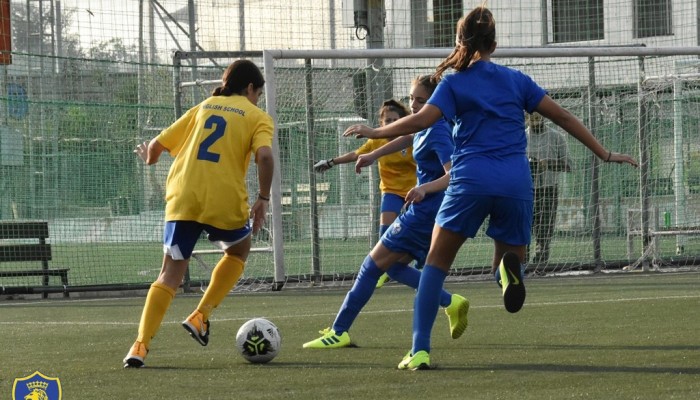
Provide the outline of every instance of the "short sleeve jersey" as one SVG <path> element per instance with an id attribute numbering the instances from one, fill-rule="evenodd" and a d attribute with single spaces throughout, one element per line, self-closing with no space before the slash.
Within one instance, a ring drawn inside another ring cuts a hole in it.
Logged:
<path id="1" fill-rule="evenodd" d="M 542 133 L 533 133 L 526 129 L 528 141 L 528 158 L 538 160 L 556 160 L 570 165 L 567 148 L 566 137 L 562 133 L 547 126 Z M 535 188 L 544 187 L 553 187 L 558 186 L 558 180 L 561 173 L 557 171 L 547 170 L 545 171 L 533 172 L 533 185 Z"/>
<path id="2" fill-rule="evenodd" d="M 442 118 L 429 128 L 415 134 L 413 140 L 413 156 L 417 165 L 417 170 L 418 184 L 424 184 L 438 179 L 445 174 L 444 164 L 450 162 L 454 147 L 452 136 L 452 128 L 446 120 Z"/>
<path id="3" fill-rule="evenodd" d="M 378 167 L 380 178 L 380 189 L 382 193 L 390 193 L 405 197 L 410 190 L 416 185 L 416 163 L 413 157 L 413 149 L 410 147 L 400 151 L 378 158 Z M 359 155 L 369 153 L 389 142 L 389 139 L 369 139 L 359 148 L 354 152 Z"/>
<path id="4" fill-rule="evenodd" d="M 491 195 L 532 200 L 532 184 L 526 152 L 527 144 L 525 129 L 524 111 L 532 112 L 547 93 L 529 77 L 520 71 L 486 61 L 477 61 L 467 69 L 444 77 L 427 103 L 439 108 L 445 118 L 456 122 L 454 133 L 455 151 L 452 158 L 450 193 L 468 193 L 476 195 Z"/>
<path id="5" fill-rule="evenodd" d="M 245 179 L 251 156 L 261 147 L 271 147 L 273 131 L 273 122 L 270 116 L 252 103 L 244 96 L 234 95 L 230 96 L 212 96 L 189 110 L 174 123 L 159 134 L 156 139 L 166 148 L 174 158 L 167 178 L 165 219 L 169 221 L 182 220 L 195 221 L 223 229 L 237 229 L 243 227 L 249 219 L 248 193 Z"/>

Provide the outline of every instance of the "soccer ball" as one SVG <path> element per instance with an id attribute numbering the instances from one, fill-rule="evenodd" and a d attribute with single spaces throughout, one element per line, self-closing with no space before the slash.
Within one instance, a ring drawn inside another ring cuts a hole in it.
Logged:
<path id="1" fill-rule="evenodd" d="M 281 344 L 281 336 L 276 325 L 264 318 L 256 318 L 248 321 L 241 326 L 238 331 L 236 337 L 236 347 L 243 358 L 252 363 L 267 363 L 276 357 L 279 352 Z"/>

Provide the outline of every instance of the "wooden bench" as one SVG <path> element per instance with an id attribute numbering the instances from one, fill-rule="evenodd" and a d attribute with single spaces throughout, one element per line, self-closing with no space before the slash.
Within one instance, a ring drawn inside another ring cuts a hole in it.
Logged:
<path id="1" fill-rule="evenodd" d="M 41 269 L 30 269 L 8 270 L 0 268 L 0 278 L 12 278 L 30 276 L 42 276 L 42 286 L 49 287 L 49 277 L 53 276 L 60 277 L 63 288 L 63 297 L 69 297 L 68 284 L 68 268 L 49 268 L 48 262 L 52 259 L 51 245 L 45 242 L 49 236 L 48 223 L 44 221 L 28 221 L 24 222 L 14 221 L 0 222 L 0 263 L 21 262 L 32 262 L 37 261 L 41 262 Z M 24 241 L 24 239 L 36 239 L 39 243 L 18 243 L 18 240 Z M 0 293 L 6 293 L 7 289 L 5 285 L 0 285 Z M 26 293 L 33 293 L 33 287 L 24 287 Z M 43 299 L 48 297 L 48 291 L 42 291 Z"/>

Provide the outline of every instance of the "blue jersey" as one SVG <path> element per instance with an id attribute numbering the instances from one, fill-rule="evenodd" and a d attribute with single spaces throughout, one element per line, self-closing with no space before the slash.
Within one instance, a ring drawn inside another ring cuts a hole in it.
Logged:
<path id="1" fill-rule="evenodd" d="M 383 245 L 393 252 L 410 254 L 414 259 L 421 260 L 425 258 L 429 247 L 436 216 L 444 196 L 444 191 L 429 194 L 420 202 L 411 204 L 405 212 L 399 216 L 385 233 L 381 239 Z M 452 129 L 445 119 L 441 119 L 429 128 L 414 134 L 413 145 L 413 157 L 417 164 L 418 183 L 422 184 L 430 182 L 440 178 L 445 174 L 444 165 L 449 162 L 454 149 L 452 138 Z"/>
<path id="2" fill-rule="evenodd" d="M 449 162 L 454 150 L 454 145 L 452 137 L 452 128 L 445 119 L 441 119 L 430 127 L 415 134 L 413 140 L 413 157 L 417 165 L 417 177 L 419 185 L 433 181 L 440 178 L 445 174 L 444 165 Z"/>
<path id="3" fill-rule="evenodd" d="M 460 194 L 499 196 L 529 200 L 533 199 L 532 184 L 526 152 L 527 144 L 525 130 L 524 111 L 531 113 L 547 93 L 529 77 L 520 71 L 486 61 L 477 61 L 467 69 L 444 77 L 427 103 L 439 108 L 446 119 L 456 121 L 454 132 L 455 151 L 453 155 L 449 193 Z"/>

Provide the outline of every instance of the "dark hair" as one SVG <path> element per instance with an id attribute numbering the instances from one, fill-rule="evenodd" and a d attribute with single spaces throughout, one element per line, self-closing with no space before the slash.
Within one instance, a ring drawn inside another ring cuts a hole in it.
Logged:
<path id="1" fill-rule="evenodd" d="M 249 84 L 253 84 L 254 89 L 261 88 L 265 83 L 264 78 L 259 68 L 252 61 L 240 59 L 230 64 L 224 72 L 222 78 L 223 85 L 216 88 L 212 91 L 212 96 L 230 96 L 234 94 L 242 94 Z"/>
<path id="2" fill-rule="evenodd" d="M 480 6 L 471 11 L 468 15 L 464 16 L 457 22 L 456 31 L 456 46 L 450 55 L 438 66 L 434 75 L 434 79 L 439 80 L 444 72 L 450 68 L 461 71 L 469 67 L 471 63 L 481 58 L 481 54 L 489 52 L 495 44 L 496 31 L 495 28 L 495 21 L 490 10 L 483 6 Z"/>
<path id="3" fill-rule="evenodd" d="M 410 110 L 402 103 L 394 99 L 390 99 L 383 102 L 380 108 L 379 112 L 379 116 L 380 120 L 383 119 L 387 112 L 394 112 L 398 114 L 400 119 L 410 114 Z"/>
<path id="4" fill-rule="evenodd" d="M 439 83 L 439 79 L 435 79 L 434 75 L 418 75 L 412 82 L 413 87 L 417 85 L 423 86 L 432 96 L 432 94 L 436 88 L 438 83 Z"/>

